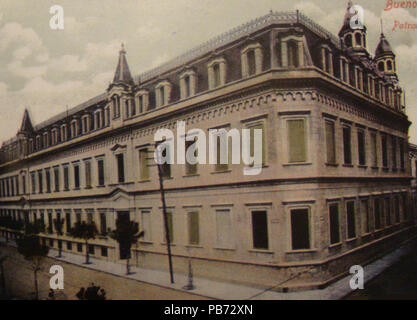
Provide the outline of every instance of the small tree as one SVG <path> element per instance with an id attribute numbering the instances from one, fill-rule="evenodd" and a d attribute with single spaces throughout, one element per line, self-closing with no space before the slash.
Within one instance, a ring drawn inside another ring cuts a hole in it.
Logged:
<path id="1" fill-rule="evenodd" d="M 62 218 L 57 218 L 53 220 L 53 222 L 54 226 L 57 233 L 58 238 L 59 237 L 63 235 L 63 231 L 64 221 L 66 221 Z M 62 256 L 62 242 L 59 238 L 58 240 L 58 250 L 59 248 L 58 258 L 61 258 Z"/>
<path id="2" fill-rule="evenodd" d="M 120 259 L 126 259 L 126 274 L 129 275 L 130 273 L 130 267 L 129 262 L 131 255 L 131 245 L 137 243 L 139 238 L 144 237 L 144 231 L 139 232 L 139 224 L 136 222 L 123 219 L 116 219 L 116 229 L 110 233 L 110 237 L 114 239 L 119 243 L 120 249 Z"/>
<path id="3" fill-rule="evenodd" d="M 18 252 L 24 256 L 24 258 L 32 263 L 32 269 L 34 273 L 34 277 L 35 299 L 38 300 L 39 298 L 38 281 L 37 273 L 41 270 L 41 265 L 45 257 L 48 255 L 49 249 L 46 245 L 41 245 L 40 240 L 38 234 L 44 231 L 44 226 L 41 221 L 37 221 L 34 223 L 25 223 L 25 233 L 22 238 L 17 239 Z"/>
<path id="4" fill-rule="evenodd" d="M 79 238 L 84 240 L 86 245 L 86 260 L 85 264 L 90 264 L 89 257 L 89 248 L 88 241 L 91 239 L 95 239 L 96 235 L 97 237 L 98 232 L 97 228 L 94 222 L 91 222 L 87 223 L 85 221 L 81 222 L 76 222 L 73 228 L 71 229 L 70 234 L 75 238 Z"/>

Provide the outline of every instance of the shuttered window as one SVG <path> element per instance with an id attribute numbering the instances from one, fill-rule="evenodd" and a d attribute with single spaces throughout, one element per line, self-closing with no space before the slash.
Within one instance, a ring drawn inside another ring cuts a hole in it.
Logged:
<path id="1" fill-rule="evenodd" d="M 357 134 L 358 136 L 358 149 L 359 165 L 364 165 L 366 164 L 366 160 L 365 141 L 365 135 L 364 131 L 360 130 L 359 130 Z"/>
<path id="2" fill-rule="evenodd" d="M 259 124 L 250 125 L 247 127 L 250 131 L 250 156 L 252 157 L 254 156 L 255 142 L 255 138 L 254 140 L 255 134 L 255 130 L 261 130 L 262 134 L 262 140 L 261 138 L 262 144 L 262 159 L 261 163 L 265 165 L 266 160 L 265 153 L 266 155 L 265 138 L 265 133 L 264 124 L 262 123 L 257 123 Z"/>
<path id="3" fill-rule="evenodd" d="M 231 223 L 230 210 L 228 209 L 217 209 L 216 212 L 216 243 L 218 247 L 226 248 L 231 247 L 232 243 L 231 238 L 232 240 L 231 233 Z"/>
<path id="4" fill-rule="evenodd" d="M 198 211 L 188 212 L 188 226 L 189 240 L 189 244 L 195 245 L 199 244 L 200 241 L 199 236 L 199 213 Z"/>
<path id="5" fill-rule="evenodd" d="M 305 132 L 305 121 L 301 119 L 299 120 L 287 120 L 288 130 L 288 134 L 289 156 L 289 162 L 306 162 L 306 155 Z"/>
<path id="6" fill-rule="evenodd" d="M 98 161 L 97 159 L 98 175 L 98 184 L 99 186 L 103 186 L 105 182 L 104 173 L 104 160 L 100 159 Z"/>
<path id="7" fill-rule="evenodd" d="M 378 156 L 377 149 L 377 142 L 376 133 L 371 133 L 370 138 L 371 136 L 371 149 L 372 165 L 373 167 L 377 167 L 378 165 L 378 159 L 377 154 Z"/>
<path id="8" fill-rule="evenodd" d="M 169 242 L 172 243 L 173 243 L 174 239 L 174 233 L 173 220 L 173 216 L 172 212 L 168 212 L 166 213 L 167 217 L 167 225 L 169 236 Z M 165 235 L 164 240 L 165 242 L 166 240 L 166 233 L 164 232 Z M 165 232 L 165 228 L 164 226 L 164 230 Z"/>
<path id="9" fill-rule="evenodd" d="M 325 124 L 326 143 L 327 159 L 327 163 L 331 164 L 335 164 L 336 162 L 336 156 L 335 135 L 335 127 L 334 122 L 330 121 L 326 121 Z"/>
<path id="10" fill-rule="evenodd" d="M 117 156 L 116 154 L 117 163 L 118 177 L 118 181 L 119 183 L 123 183 L 125 180 L 125 175 L 124 162 L 124 158 L 123 154 L 118 154 Z"/>
<path id="11" fill-rule="evenodd" d="M 148 161 L 147 156 L 148 158 L 148 149 L 146 148 L 139 150 L 139 154 L 140 170 L 140 178 L 141 180 L 145 180 L 149 179 L 149 174 Z"/>
<path id="12" fill-rule="evenodd" d="M 86 161 L 85 164 L 85 171 L 86 183 L 86 187 L 89 188 L 91 187 L 91 163 L 88 161 Z"/>
<path id="13" fill-rule="evenodd" d="M 387 139 L 386 135 L 382 135 L 381 138 L 382 157 L 382 164 L 384 168 L 387 168 L 388 166 L 388 161 L 387 144 Z"/>
<path id="14" fill-rule="evenodd" d="M 190 147 L 196 142 L 194 141 L 186 141 L 185 144 L 185 151 L 186 171 L 186 175 L 195 175 L 197 172 L 197 162 L 196 164 L 192 164 L 188 162 L 187 157 L 187 152 Z M 195 150 L 194 148 L 194 156 L 197 157 L 198 155 L 198 150 Z"/>
<path id="15" fill-rule="evenodd" d="M 143 240 L 148 242 L 152 241 L 151 224 L 151 212 L 148 210 L 142 210 L 141 213 L 142 231 L 143 229 L 144 233 Z"/>

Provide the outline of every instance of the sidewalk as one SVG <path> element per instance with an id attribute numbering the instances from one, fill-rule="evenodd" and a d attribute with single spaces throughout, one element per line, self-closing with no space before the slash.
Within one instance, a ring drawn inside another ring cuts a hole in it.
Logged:
<path id="1" fill-rule="evenodd" d="M 173 289 L 210 298 L 224 300 L 308 300 L 312 299 L 317 300 L 334 300 L 341 299 L 352 291 L 349 285 L 350 276 L 345 277 L 323 289 L 284 293 L 235 284 L 195 277 L 193 281 L 195 289 L 191 291 L 184 290 L 183 287 L 188 284 L 188 279 L 187 275 L 179 274 L 174 274 L 175 280 L 174 284 L 170 283 L 169 273 L 167 271 L 153 270 L 131 266 L 132 275 L 126 275 L 126 268 L 125 264 L 104 261 L 90 257 L 91 264 L 84 264 L 85 256 L 64 252 L 62 258 L 57 258 L 58 250 L 54 249 L 50 249 L 49 257 L 58 261 L 62 261 L 90 269 L 105 272 L 117 276 L 151 284 L 165 288 Z M 411 243 L 407 243 L 384 257 L 364 267 L 365 283 L 373 278 L 411 251 Z M 14 242 L 9 241 L 9 245 L 15 246 Z M 270 287 L 274 286 L 273 282 Z"/>

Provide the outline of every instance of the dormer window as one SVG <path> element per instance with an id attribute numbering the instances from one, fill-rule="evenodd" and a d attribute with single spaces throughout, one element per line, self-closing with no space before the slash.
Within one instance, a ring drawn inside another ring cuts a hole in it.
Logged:
<path id="1" fill-rule="evenodd" d="M 167 81 L 163 81 L 158 84 L 155 88 L 156 100 L 156 105 L 159 107 L 163 106 L 169 103 L 170 102 L 170 98 L 172 87 L 172 85 Z"/>
<path id="2" fill-rule="evenodd" d="M 208 64 L 208 71 L 209 89 L 213 89 L 217 87 L 225 85 L 226 81 L 226 60 L 223 58 L 219 58 L 212 61 Z"/>
<path id="3" fill-rule="evenodd" d="M 300 35 L 290 35 L 280 40 L 280 50 L 279 55 L 280 63 L 281 67 L 285 68 L 289 67 L 292 68 L 296 68 L 304 65 L 304 52 L 303 37 Z"/>
<path id="4" fill-rule="evenodd" d="M 68 135 L 67 125 L 66 124 L 62 124 L 60 130 L 61 128 L 61 141 L 63 142 L 67 141 Z"/>
<path id="5" fill-rule="evenodd" d="M 378 71 L 383 72 L 384 72 L 384 62 L 382 61 L 380 61 L 377 66 L 378 66 Z"/>
<path id="6" fill-rule="evenodd" d="M 49 146 L 49 132 L 44 132 L 43 135 L 43 147 L 46 148 Z"/>
<path id="7" fill-rule="evenodd" d="M 83 115 L 81 119 L 82 121 L 82 134 L 85 134 L 89 132 L 90 128 L 90 115 L 88 114 L 84 115 Z"/>
<path id="8" fill-rule="evenodd" d="M 345 57 L 340 57 L 340 70 L 341 80 L 344 82 L 349 83 L 349 65 Z"/>
<path id="9" fill-rule="evenodd" d="M 96 129 L 100 129 L 103 125 L 103 111 L 100 109 L 99 109 L 94 112 L 94 128 Z"/>
<path id="10" fill-rule="evenodd" d="M 258 43 L 255 44 L 251 44 L 245 47 L 241 52 L 242 77 L 245 78 L 262 72 L 263 56 L 262 46 Z"/>
<path id="11" fill-rule="evenodd" d="M 180 93 L 181 99 L 185 99 L 191 96 L 194 96 L 196 92 L 196 82 L 197 78 L 196 73 L 192 70 L 188 70 L 186 71 L 180 75 Z"/>
<path id="12" fill-rule="evenodd" d="M 79 120 L 75 119 L 73 120 L 72 120 L 70 125 L 71 133 L 71 138 L 74 138 L 78 136 L 79 134 L 78 125 L 78 121 Z"/>
<path id="13" fill-rule="evenodd" d="M 57 128 L 53 128 L 55 129 L 52 129 L 51 134 L 51 145 L 54 145 L 58 143 L 58 132 Z"/>
<path id="14" fill-rule="evenodd" d="M 110 126 L 110 105 L 107 105 L 104 110 L 104 125 L 107 126 L 105 127 Z"/>
<path id="15" fill-rule="evenodd" d="M 321 55 L 322 59 L 321 63 L 322 67 L 322 70 L 328 73 L 333 74 L 333 57 L 331 49 L 327 46 L 322 46 L 321 51 Z"/>
<path id="16" fill-rule="evenodd" d="M 138 108 L 138 113 L 140 114 L 148 110 L 149 106 L 149 92 L 146 90 L 140 90 L 135 94 L 136 104 Z"/>
<path id="17" fill-rule="evenodd" d="M 136 107 L 135 102 L 134 100 L 129 98 L 125 98 L 124 100 L 124 104 L 125 116 L 126 119 L 132 117 L 136 115 Z"/>

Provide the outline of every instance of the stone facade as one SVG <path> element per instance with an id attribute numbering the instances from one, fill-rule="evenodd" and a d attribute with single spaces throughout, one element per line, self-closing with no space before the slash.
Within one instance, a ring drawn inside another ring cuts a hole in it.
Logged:
<path id="1" fill-rule="evenodd" d="M 366 29 L 352 30 L 347 26 L 348 10 L 338 38 L 300 13 L 271 13 L 233 30 L 150 72 L 132 78 L 127 64 L 125 48 L 121 49 L 114 80 L 105 93 L 34 127 L 27 111 L 17 136 L 2 145 L 0 172 L 0 215 L 8 215 L 16 219 L 44 219 L 47 226 L 58 215 L 66 220 L 65 231 L 78 219 L 95 221 L 102 235 L 91 242 L 91 254 L 101 259 L 119 261 L 118 245 L 106 235 L 108 229 L 114 229 L 117 215 L 128 211 L 131 220 L 137 221 L 146 234 L 133 251 L 142 267 L 167 268 L 166 250 L 157 167 L 153 164 L 154 136 L 158 129 L 177 130 L 177 121 L 184 120 L 187 129 L 198 128 L 206 132 L 214 128 L 239 129 L 256 127 L 263 130 L 263 166 L 260 175 L 243 175 L 244 164 L 213 165 L 199 164 L 190 171 L 187 165 L 172 165 L 164 184 L 172 234 L 172 249 L 176 271 L 186 271 L 189 257 L 193 262 L 195 274 L 266 287 L 295 277 L 285 288 L 320 287 L 348 272 L 350 265 L 368 262 L 413 236 L 416 216 L 411 208 L 410 163 L 408 159 L 408 122 L 395 69 L 395 56 L 383 34 L 374 58 L 366 51 Z M 56 247 L 61 240 L 64 249 L 83 254 L 87 248 L 82 242 L 67 235 L 57 237 L 52 227 L 51 233 L 41 235 L 46 244 Z M 0 235 L 13 237 L 13 231 L 2 228 Z"/>

